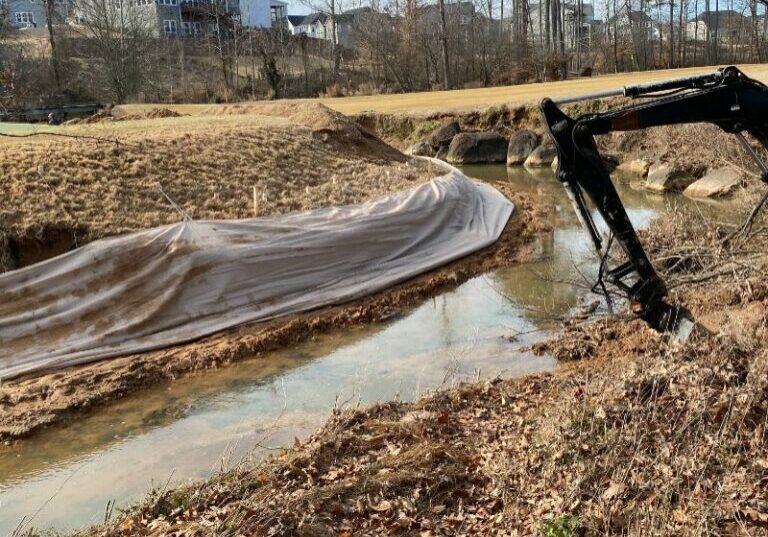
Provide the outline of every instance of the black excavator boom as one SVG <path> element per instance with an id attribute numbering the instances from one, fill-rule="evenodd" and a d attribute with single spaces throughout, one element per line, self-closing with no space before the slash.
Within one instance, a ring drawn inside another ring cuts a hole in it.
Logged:
<path id="1" fill-rule="evenodd" d="M 613 266 L 606 266 L 600 278 L 619 289 L 629 299 L 631 311 L 658 331 L 679 334 L 692 326 L 687 313 L 664 300 L 668 290 L 648 258 L 612 182 L 593 137 L 616 131 L 629 131 L 665 125 L 689 123 L 711 123 L 736 136 L 760 167 L 763 182 L 768 182 L 768 168 L 749 146 L 742 133 L 747 132 L 768 150 L 768 86 L 749 78 L 737 68 L 730 66 L 709 74 L 627 87 L 611 91 L 556 100 L 545 98 L 540 105 L 546 129 L 554 142 L 558 157 L 557 176 L 565 187 L 579 217 L 605 264 L 610 262 L 608 251 L 612 240 L 622 248 L 627 261 Z M 608 112 L 587 114 L 573 118 L 560 109 L 561 105 L 580 101 L 604 98 L 613 96 L 650 99 L 639 104 Z M 607 242 L 599 233 L 584 199 L 589 199 L 607 226 L 611 239 Z"/>

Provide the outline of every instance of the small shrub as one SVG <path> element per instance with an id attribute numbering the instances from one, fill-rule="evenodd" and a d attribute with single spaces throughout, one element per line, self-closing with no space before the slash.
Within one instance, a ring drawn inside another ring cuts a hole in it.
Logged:
<path id="1" fill-rule="evenodd" d="M 555 519 L 544 521 L 540 528 L 540 533 L 545 537 L 574 537 L 578 535 L 581 525 L 579 518 L 576 516 L 568 515 L 564 515 Z"/>

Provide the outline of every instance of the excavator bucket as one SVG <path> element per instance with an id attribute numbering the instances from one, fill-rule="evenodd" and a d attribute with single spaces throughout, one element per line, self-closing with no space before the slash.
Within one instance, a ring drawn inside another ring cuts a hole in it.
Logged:
<path id="1" fill-rule="evenodd" d="M 696 323 L 686 308 L 670 305 L 666 300 L 667 288 L 649 260 L 607 171 L 594 139 L 595 135 L 605 135 L 615 131 L 630 131 L 665 125 L 709 122 L 736 136 L 744 143 L 743 132 L 747 132 L 768 150 L 768 87 L 746 76 L 735 67 L 726 67 L 713 73 L 623 88 L 616 90 L 555 100 L 545 99 L 540 103 L 545 127 L 557 150 L 558 160 L 557 176 L 566 189 L 578 216 L 591 238 L 596 251 L 607 267 L 600 271 L 599 286 L 611 285 L 617 288 L 629 299 L 631 311 L 654 329 L 668 335 L 673 342 L 684 342 L 700 330 L 707 331 Z M 606 112 L 586 114 L 572 118 L 561 106 L 579 101 L 605 98 L 619 95 L 632 98 L 645 97 L 643 103 Z M 586 203 L 587 198 L 607 225 L 611 239 L 607 242 L 598 232 Z M 623 251 L 626 262 L 610 267 L 608 251 L 614 240 Z M 749 151 L 761 169 L 763 182 L 768 182 L 768 168 L 753 151 Z"/>

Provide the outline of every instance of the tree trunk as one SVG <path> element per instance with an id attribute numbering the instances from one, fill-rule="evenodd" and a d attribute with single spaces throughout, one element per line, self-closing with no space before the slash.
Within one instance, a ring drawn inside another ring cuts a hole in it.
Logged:
<path id="1" fill-rule="evenodd" d="M 340 49 L 338 45 L 336 22 L 336 4 L 335 0 L 330 0 L 331 44 L 332 81 L 334 82 L 337 80 L 340 68 Z"/>
<path id="2" fill-rule="evenodd" d="M 53 20 L 56 15 L 55 9 L 54 0 L 45 0 L 46 18 L 46 24 L 50 43 L 51 53 L 51 65 L 54 77 L 55 86 L 57 93 L 61 91 L 61 69 L 58 49 L 55 37 L 54 26 L 53 28 L 54 22 Z"/>
<path id="3" fill-rule="evenodd" d="M 552 17 L 551 0 L 545 0 L 544 6 L 545 10 L 545 25 L 544 32 L 545 30 L 544 39 L 544 52 L 548 53 L 550 49 L 551 37 L 551 23 Z M 541 9 L 541 3 L 540 6 Z"/>
<path id="4" fill-rule="evenodd" d="M 694 30 L 694 38 L 693 59 L 692 63 L 695 68 L 697 61 L 698 37 L 698 0 L 694 0 L 694 10 L 696 17 L 694 20 L 695 25 Z"/>
<path id="5" fill-rule="evenodd" d="M 684 10 L 685 12 L 684 3 L 685 0 L 680 0 L 679 14 L 678 45 L 678 52 L 679 60 L 678 64 L 681 68 L 685 66 L 686 55 L 685 38 L 686 33 L 684 29 Z"/>
<path id="6" fill-rule="evenodd" d="M 669 64 L 669 68 L 674 68 L 674 0 L 669 0 Z"/>
<path id="7" fill-rule="evenodd" d="M 715 14 L 714 18 L 715 20 L 714 24 L 713 43 L 713 61 L 715 64 L 719 63 L 718 60 L 719 52 L 718 48 L 719 48 L 718 38 L 719 30 L 719 0 L 715 0 Z"/>
<path id="8" fill-rule="evenodd" d="M 451 89 L 450 65 L 448 49 L 446 24 L 444 0 L 439 0 L 438 5 L 439 5 L 440 21 L 440 37 L 442 52 L 443 73 L 444 89 Z"/>

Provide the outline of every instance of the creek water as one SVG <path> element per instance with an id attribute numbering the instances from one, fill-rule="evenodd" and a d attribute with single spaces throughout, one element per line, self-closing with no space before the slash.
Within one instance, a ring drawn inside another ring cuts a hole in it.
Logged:
<path id="1" fill-rule="evenodd" d="M 0 448 L 0 535 L 12 534 L 18 528 L 53 528 L 61 532 L 103 522 L 108 500 L 122 507 L 138 500 L 152 487 L 167 487 L 206 476 L 244 460 L 251 463 L 313 432 L 325 421 L 334 407 L 348 407 L 393 399 L 410 400 L 430 390 L 473 378 L 508 377 L 556 368 L 556 361 L 520 349 L 551 335 L 552 321 L 568 313 L 585 294 L 578 287 L 559 282 L 581 273 L 591 278 L 597 270 L 591 248 L 559 183 L 549 169 L 533 173 L 520 168 L 484 165 L 464 167 L 465 174 L 485 180 L 509 182 L 556 207 L 556 229 L 538 240 L 538 260 L 490 272 L 426 302 L 402 316 L 379 323 L 320 335 L 307 342 L 224 368 L 144 390 L 61 427 L 52 428 L 28 440 Z M 680 197 L 646 194 L 618 184 L 620 192 L 635 226 L 645 227 L 657 213 L 676 203 L 690 203 Z"/>

